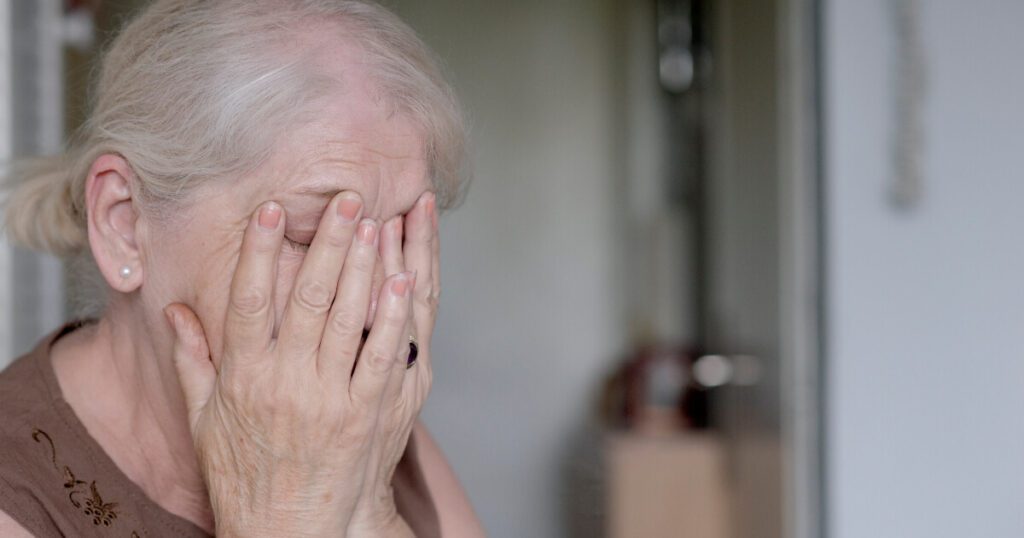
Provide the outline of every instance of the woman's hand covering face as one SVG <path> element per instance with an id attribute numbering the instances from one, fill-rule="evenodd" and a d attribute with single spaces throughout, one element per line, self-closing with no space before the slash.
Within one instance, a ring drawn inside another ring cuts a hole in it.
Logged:
<path id="1" fill-rule="evenodd" d="M 396 217 L 385 223 L 381 231 L 381 250 L 385 276 L 411 271 L 415 282 L 412 298 L 411 336 L 417 340 L 418 356 L 405 372 L 395 368 L 386 388 L 370 455 L 361 496 L 349 528 L 350 536 L 401 536 L 407 531 L 397 513 L 390 485 L 395 469 L 405 450 L 413 426 L 432 384 L 432 369 L 430 343 L 435 322 L 440 291 L 439 250 L 436 204 L 433 194 L 428 192 L 421 196 L 408 215 Z"/>
<path id="2" fill-rule="evenodd" d="M 184 393 L 193 438 L 216 518 L 218 535 L 339 535 L 350 529 L 371 532 L 400 523 L 387 487 L 431 383 L 429 344 L 437 305 L 438 276 L 436 207 L 432 193 L 423 194 L 405 218 L 397 217 L 382 226 L 362 216 L 362 203 L 354 192 L 337 194 L 324 212 L 292 287 L 275 338 L 275 283 L 287 216 L 280 204 L 263 204 L 249 221 L 232 281 L 223 330 L 223 351 L 215 368 L 200 319 L 184 304 L 172 304 L 165 311 L 175 331 L 174 361 Z M 363 342 L 379 249 L 386 274 L 370 331 Z M 419 356 L 415 365 L 406 370 L 410 334 L 418 338 Z M 407 222 L 406 242 L 402 242 L 402 221 Z"/>

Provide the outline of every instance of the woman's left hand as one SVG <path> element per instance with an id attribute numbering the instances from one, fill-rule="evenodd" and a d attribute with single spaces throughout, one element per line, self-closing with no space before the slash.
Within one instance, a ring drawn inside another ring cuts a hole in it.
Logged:
<path id="1" fill-rule="evenodd" d="M 440 290 L 438 225 L 435 195 L 428 192 L 423 195 L 405 217 L 399 216 L 385 223 L 381 230 L 382 259 L 386 276 L 407 271 L 414 272 L 414 287 L 412 299 L 412 325 L 409 329 L 410 336 L 416 340 L 418 352 L 415 362 L 406 370 L 395 369 L 384 394 L 361 495 L 349 524 L 349 536 L 413 536 L 412 532 L 398 514 L 391 485 L 396 467 L 405 452 L 411 432 L 432 384 L 430 343 L 435 322 Z"/>

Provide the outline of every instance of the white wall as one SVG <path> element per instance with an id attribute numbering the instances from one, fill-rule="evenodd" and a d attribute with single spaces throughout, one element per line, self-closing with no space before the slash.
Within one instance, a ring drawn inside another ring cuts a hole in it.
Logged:
<path id="1" fill-rule="evenodd" d="M 827 182 L 829 452 L 828 456 L 830 537 L 839 538 L 886 537 L 1024 537 L 1024 252 L 1019 237 L 1024 227 L 1024 173 L 1020 160 L 1024 145 L 1024 42 L 1019 35 L 1024 3 L 1015 0 L 919 1 L 928 81 L 924 113 L 924 196 L 918 208 L 900 213 L 887 202 L 885 189 L 891 172 L 893 59 L 892 2 L 881 0 L 832 0 L 825 2 Z"/>
<path id="2" fill-rule="evenodd" d="M 564 517 L 573 500 L 566 491 L 565 478 L 579 462 L 572 452 L 593 406 L 591 397 L 607 365 L 620 354 L 626 331 L 615 271 L 617 229 L 623 208 L 614 198 L 617 131 L 611 2 L 589 0 L 493 2 L 470 0 L 409 1 L 391 3 L 445 57 L 472 117 L 476 179 L 466 205 L 442 220 L 443 297 L 434 350 L 435 387 L 425 409 L 425 419 L 452 461 L 490 532 L 496 537 L 565 537 Z"/>

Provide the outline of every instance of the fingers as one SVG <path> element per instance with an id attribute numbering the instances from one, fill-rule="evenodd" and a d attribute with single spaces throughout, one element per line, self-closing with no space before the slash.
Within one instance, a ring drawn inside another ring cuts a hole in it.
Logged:
<path id="1" fill-rule="evenodd" d="M 351 397 L 375 414 L 379 408 L 384 390 L 394 369 L 404 369 L 409 347 L 406 326 L 409 316 L 412 286 L 412 273 L 405 272 L 389 277 L 385 282 L 373 326 L 360 354 L 351 382 L 350 391 Z"/>
<path id="2" fill-rule="evenodd" d="M 407 323 L 403 338 L 398 342 L 399 350 L 399 355 L 406 358 L 401 363 L 393 368 L 385 388 L 383 399 L 384 403 L 391 402 L 395 404 L 400 404 L 405 380 L 410 379 L 416 379 L 416 375 L 407 372 L 408 366 L 408 361 L 411 350 L 409 336 L 409 329 L 408 325 L 412 323 L 413 319 L 413 301 L 416 299 L 411 295 L 414 293 L 418 279 L 415 272 L 407 272 L 411 275 L 410 290 L 410 299 L 408 304 Z"/>
<path id="3" fill-rule="evenodd" d="M 382 256 L 386 274 L 393 274 L 409 270 L 413 276 L 411 294 L 410 316 L 406 331 L 406 343 L 404 347 L 408 347 L 408 334 L 416 338 L 421 333 L 418 328 L 421 324 L 417 322 L 416 313 L 423 314 L 423 309 L 413 307 L 417 300 L 416 292 L 420 278 L 416 267 L 408 265 L 409 261 L 406 257 L 406 253 L 410 252 L 407 243 L 423 237 L 416 238 L 405 235 L 410 232 L 419 232 L 422 236 L 422 231 L 412 227 L 416 223 L 409 220 L 416 218 L 417 212 L 422 213 L 425 195 L 421 197 L 405 217 L 399 216 L 389 221 L 389 229 L 388 236 L 382 240 Z M 398 401 L 406 375 L 404 367 L 395 369 L 385 391 L 384 402 Z M 409 350 L 405 348 L 404 352 L 408 355 Z M 414 254 L 422 254 L 417 252 L 413 248 Z"/>
<path id="4" fill-rule="evenodd" d="M 432 371 L 430 361 L 430 342 L 436 318 L 437 303 L 438 245 L 436 225 L 436 198 L 433 193 L 427 192 L 419 199 L 405 219 L 405 234 L 404 257 L 407 268 L 414 271 L 418 276 L 413 295 L 413 315 L 415 330 L 421 352 L 413 369 L 405 374 L 399 382 L 403 400 L 418 409 L 425 399 L 432 383 Z"/>
<path id="5" fill-rule="evenodd" d="M 282 207 L 274 202 L 267 202 L 260 207 L 251 218 L 244 235 L 237 267 L 234 274 L 229 295 L 229 303 L 225 321 L 225 349 L 231 351 L 231 357 L 248 357 L 261 356 L 269 348 L 274 324 L 273 293 L 277 270 L 277 260 L 283 238 L 285 216 Z"/>
<path id="6" fill-rule="evenodd" d="M 372 293 L 370 302 L 367 306 L 366 329 L 369 329 L 375 316 L 379 297 L 378 296 L 379 290 L 383 289 L 383 284 L 386 279 L 382 263 L 378 263 L 375 268 L 373 276 L 372 290 L 377 290 Z"/>
<path id="7" fill-rule="evenodd" d="M 414 307 L 413 312 L 417 335 L 428 340 L 434 324 L 434 251 L 435 233 L 431 213 L 436 203 L 433 193 L 427 192 L 416 203 L 405 218 L 405 232 L 404 259 L 407 269 L 413 271 L 417 276 L 417 282 L 413 295 Z"/>
<path id="8" fill-rule="evenodd" d="M 376 276 L 378 280 L 376 284 L 391 276 L 405 271 L 402 249 L 404 219 L 400 214 L 387 221 L 382 225 L 381 234 L 381 265 L 378 269 Z M 374 319 L 379 298 L 374 298 L 369 307 L 368 321 Z M 381 286 L 374 289 L 383 289 Z"/>
<path id="9" fill-rule="evenodd" d="M 377 258 L 379 232 L 377 222 L 365 218 L 359 225 L 355 240 L 350 247 L 341 275 L 336 298 L 322 339 L 318 360 L 318 370 L 332 383 L 336 383 L 340 390 L 348 386 L 359 348 L 367 316 L 367 305 L 370 299 Z"/>
<path id="10" fill-rule="evenodd" d="M 207 342 L 200 322 L 190 308 L 181 304 L 172 304 L 165 308 L 164 313 L 174 333 L 173 359 L 185 401 L 191 430 L 195 431 L 198 419 L 206 405 L 214 388 L 217 373 L 211 361 Z"/>
<path id="11" fill-rule="evenodd" d="M 336 294 L 340 275 L 361 215 L 363 206 L 360 197 L 354 192 L 346 191 L 337 195 L 325 209 L 314 237 L 297 276 L 287 305 L 284 310 L 279 337 L 281 344 L 298 356 L 316 357 L 320 346 L 328 316 Z"/>
<path id="12" fill-rule="evenodd" d="M 385 223 L 381 233 L 381 253 L 385 276 L 390 276 L 406 271 L 405 264 L 402 248 L 404 229 L 404 218 L 401 216 L 396 216 Z"/>

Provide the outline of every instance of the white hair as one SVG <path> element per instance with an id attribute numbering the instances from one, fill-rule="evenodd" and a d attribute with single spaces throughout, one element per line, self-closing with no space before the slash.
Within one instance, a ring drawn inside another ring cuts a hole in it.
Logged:
<path id="1" fill-rule="evenodd" d="M 84 186 L 90 166 L 100 154 L 120 154 L 132 167 L 145 203 L 156 211 L 186 201 L 195 184 L 212 179 L 241 177 L 269 158 L 275 140 L 295 124 L 315 118 L 315 101 L 326 96 L 335 83 L 312 68 L 298 38 L 311 27 L 326 28 L 363 50 L 374 83 L 387 104 L 421 128 L 430 177 L 441 209 L 455 204 L 464 187 L 464 125 L 460 107 L 432 52 L 402 20 L 377 4 L 362 0 L 156 0 L 125 26 L 105 54 L 93 94 L 91 113 L 63 155 L 22 162 L 14 167 L 6 212 L 7 233 L 15 243 L 69 257 L 87 251 Z"/>

